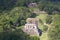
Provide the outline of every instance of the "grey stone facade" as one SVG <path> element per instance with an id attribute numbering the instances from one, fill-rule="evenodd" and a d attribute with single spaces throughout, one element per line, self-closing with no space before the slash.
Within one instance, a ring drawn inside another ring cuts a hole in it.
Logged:
<path id="1" fill-rule="evenodd" d="M 25 32 L 30 35 L 35 35 L 39 36 L 38 28 L 37 28 L 35 24 L 25 24 L 24 29 L 23 27 L 24 32 Z"/>
<path id="2" fill-rule="evenodd" d="M 23 28 L 23 31 L 28 34 L 30 35 L 34 35 L 39 36 L 41 34 L 41 30 L 39 30 L 38 26 L 39 20 L 35 18 L 29 18 L 28 17 L 27 22 Z"/>

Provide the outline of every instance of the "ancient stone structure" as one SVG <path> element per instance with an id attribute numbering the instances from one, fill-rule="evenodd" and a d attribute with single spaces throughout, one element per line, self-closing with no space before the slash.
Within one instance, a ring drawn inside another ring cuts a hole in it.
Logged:
<path id="1" fill-rule="evenodd" d="M 29 3 L 28 7 L 37 7 L 37 3 Z"/>
<path id="2" fill-rule="evenodd" d="M 35 35 L 39 36 L 39 33 L 37 28 L 35 24 L 25 24 L 25 26 L 23 30 L 25 30 L 23 31 L 30 35 Z"/>
<path id="3" fill-rule="evenodd" d="M 38 18 L 37 18 L 29 18 L 25 21 L 29 24 L 30 23 L 35 24 L 38 28 L 39 20 Z"/>
<path id="4" fill-rule="evenodd" d="M 39 30 L 38 26 L 39 20 L 40 19 L 34 18 L 29 18 L 28 17 L 27 22 L 24 27 L 23 30 L 24 32 L 30 35 L 36 35 L 38 36 L 43 33 L 40 33 L 43 31 Z"/>

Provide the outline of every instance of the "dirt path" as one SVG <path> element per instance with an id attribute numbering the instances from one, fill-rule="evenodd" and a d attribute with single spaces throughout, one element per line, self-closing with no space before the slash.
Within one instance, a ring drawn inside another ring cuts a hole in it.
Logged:
<path id="1" fill-rule="evenodd" d="M 44 25 L 48 26 L 48 30 L 47 31 L 52 27 L 51 25 L 44 23 Z"/>

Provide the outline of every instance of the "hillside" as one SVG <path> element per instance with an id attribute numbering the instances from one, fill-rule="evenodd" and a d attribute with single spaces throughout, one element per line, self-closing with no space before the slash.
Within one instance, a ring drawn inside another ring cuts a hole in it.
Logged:
<path id="1" fill-rule="evenodd" d="M 0 40 L 60 40 L 60 0 L 0 0 Z M 36 18 L 40 19 L 39 22 L 39 29 L 43 30 L 42 31 L 42 35 L 40 36 L 31 36 L 22 31 L 23 26 L 27 23 L 26 22 L 27 18 Z"/>
<path id="2" fill-rule="evenodd" d="M 36 17 L 39 18 L 42 20 L 43 24 L 41 24 L 41 21 L 39 27 L 43 32 L 42 36 L 40 37 L 41 40 L 60 40 L 59 38 L 60 37 L 59 34 L 60 32 L 58 32 L 60 28 L 59 27 L 60 27 L 60 23 L 59 22 L 60 22 L 59 20 L 60 20 L 59 16 L 60 17 L 60 15 L 57 14 L 56 15 L 46 15 L 46 14 L 40 14 L 39 16 Z M 48 24 L 46 19 L 48 19 Z M 51 19 L 50 17 L 52 17 Z M 47 17 L 50 16 L 50 17 Z M 43 16 L 43 17 L 42 17 Z M 50 18 L 50 19 L 49 18 Z M 50 21 L 49 21 L 50 20 Z M 57 36 L 58 35 L 58 36 Z M 55 39 L 56 38 L 56 39 Z"/>

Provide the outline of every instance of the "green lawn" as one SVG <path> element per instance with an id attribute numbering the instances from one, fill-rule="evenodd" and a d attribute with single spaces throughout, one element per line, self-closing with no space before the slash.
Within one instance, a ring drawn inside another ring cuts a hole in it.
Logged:
<path id="1" fill-rule="evenodd" d="M 48 14 L 40 14 L 35 18 L 38 18 L 42 20 L 44 24 L 46 21 L 46 17 L 47 19 Z"/>
<path id="2" fill-rule="evenodd" d="M 35 18 L 38 18 L 42 20 L 43 24 L 39 23 L 39 29 L 41 29 L 42 30 L 44 26 L 44 23 L 46 23 L 46 19 L 48 15 L 49 14 L 40 14 Z M 48 40 L 47 37 L 47 33 L 45 32 L 44 31 L 41 37 L 40 35 L 40 40 Z"/>
<path id="3" fill-rule="evenodd" d="M 44 34 L 43 32 L 43 34 L 40 38 L 40 40 L 48 40 L 48 36 L 46 31 Z"/>

